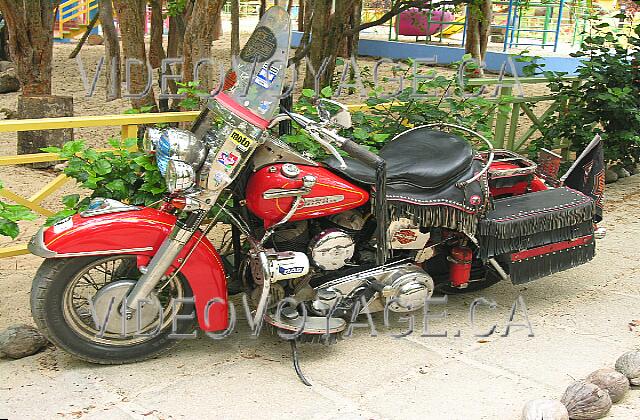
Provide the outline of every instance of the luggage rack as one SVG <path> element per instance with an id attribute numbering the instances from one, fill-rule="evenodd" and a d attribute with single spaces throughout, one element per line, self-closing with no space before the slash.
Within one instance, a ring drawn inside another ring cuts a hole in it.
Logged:
<path id="1" fill-rule="evenodd" d="M 523 175 L 531 175 L 535 174 L 538 168 L 537 164 L 529 159 L 512 151 L 503 149 L 496 149 L 495 154 L 494 163 L 488 172 L 490 178 L 504 178 Z M 500 163 L 510 164 L 516 166 L 507 168 L 501 167 Z M 487 152 L 480 152 L 482 158 L 486 160 L 487 156 Z"/>

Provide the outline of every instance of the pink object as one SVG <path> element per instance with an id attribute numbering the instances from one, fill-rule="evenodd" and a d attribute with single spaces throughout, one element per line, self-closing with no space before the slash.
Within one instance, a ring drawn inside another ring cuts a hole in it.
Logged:
<path id="1" fill-rule="evenodd" d="M 410 8 L 406 11 L 401 13 L 399 17 L 398 30 L 398 35 L 411 36 L 427 36 L 435 34 L 449 26 L 448 24 L 442 24 L 436 22 L 451 22 L 455 21 L 453 13 L 447 11 L 437 10 L 431 12 L 427 9 Z M 429 12 L 431 23 L 428 24 Z"/>
<path id="2" fill-rule="evenodd" d="M 221 92 L 214 98 L 220 103 L 228 109 L 245 120 L 246 121 L 263 130 L 266 130 L 268 127 L 270 122 L 253 113 L 252 111 L 243 106 L 239 104 L 232 98 L 223 92 Z"/>

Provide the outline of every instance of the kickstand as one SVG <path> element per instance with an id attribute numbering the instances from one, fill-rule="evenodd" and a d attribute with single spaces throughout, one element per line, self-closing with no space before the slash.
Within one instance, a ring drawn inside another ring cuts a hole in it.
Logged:
<path id="1" fill-rule="evenodd" d="M 292 355 L 293 365 L 296 373 L 299 378 L 304 385 L 309 386 L 313 386 L 306 378 L 302 372 L 299 363 L 296 340 L 290 340 Z"/>

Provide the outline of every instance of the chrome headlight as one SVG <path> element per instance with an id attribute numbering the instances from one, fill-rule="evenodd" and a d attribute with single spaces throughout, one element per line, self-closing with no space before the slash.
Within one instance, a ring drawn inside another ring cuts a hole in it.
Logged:
<path id="1" fill-rule="evenodd" d="M 170 160 L 167 165 L 165 178 L 168 190 L 171 193 L 182 192 L 194 187 L 196 180 L 196 175 L 192 166 L 184 162 L 175 160 Z"/>
<path id="2" fill-rule="evenodd" d="M 148 128 L 144 134 L 142 146 L 144 151 L 149 152 L 155 152 L 159 143 L 161 137 L 164 131 L 154 128 Z"/>
<path id="3" fill-rule="evenodd" d="M 165 174 L 170 160 L 176 160 L 191 166 L 194 171 L 199 170 L 206 158 L 207 152 L 205 145 L 191 132 L 187 130 L 177 129 L 172 128 L 162 131 L 156 147 L 156 157 L 158 166 L 162 174 Z"/>

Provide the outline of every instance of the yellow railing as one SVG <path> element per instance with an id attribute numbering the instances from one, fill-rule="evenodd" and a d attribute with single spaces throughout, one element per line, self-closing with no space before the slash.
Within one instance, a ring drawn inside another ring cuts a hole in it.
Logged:
<path id="1" fill-rule="evenodd" d="M 88 24 L 90 20 L 90 16 L 91 12 L 99 7 L 99 0 L 67 0 L 60 3 L 58 10 L 58 24 L 59 36 L 62 37 L 64 32 L 64 24 L 70 21 L 80 18 L 84 24 Z"/>
<path id="2" fill-rule="evenodd" d="M 0 132 L 13 132 L 72 128 L 120 126 L 122 138 L 137 138 L 138 126 L 143 124 L 189 122 L 194 120 L 199 112 L 175 112 L 171 113 L 139 114 L 135 115 L 115 115 L 34 119 L 8 120 L 0 121 Z M 0 196 L 31 209 L 35 213 L 47 217 L 55 213 L 53 211 L 42 206 L 42 201 L 62 187 L 68 179 L 62 173 L 30 197 L 23 197 L 13 192 L 6 186 L 0 190 Z M 54 162 L 62 159 L 56 153 L 37 153 L 32 154 L 5 156 L 0 156 L 0 166 L 45 162 Z M 25 244 L 0 248 L 0 258 L 29 254 Z"/>

